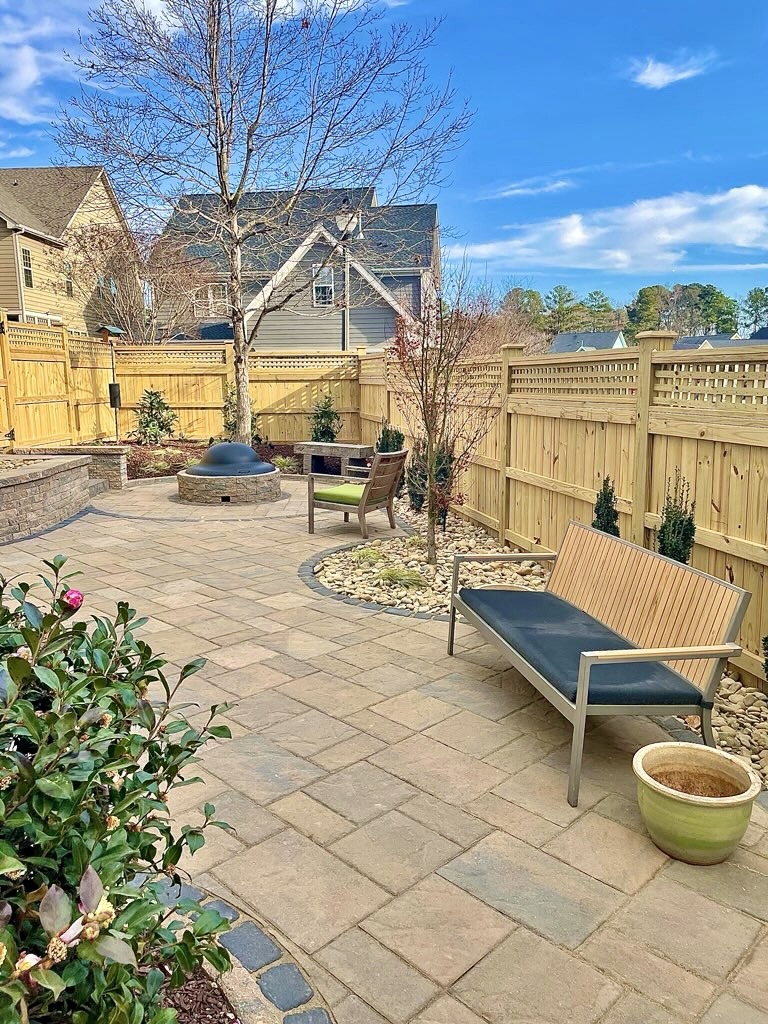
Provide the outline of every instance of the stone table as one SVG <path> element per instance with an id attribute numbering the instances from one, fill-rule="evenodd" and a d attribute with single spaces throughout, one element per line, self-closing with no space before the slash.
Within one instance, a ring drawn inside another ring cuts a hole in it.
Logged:
<path id="1" fill-rule="evenodd" d="M 294 453 L 303 456 L 303 470 L 304 474 L 325 472 L 322 460 L 326 457 L 332 457 L 341 459 L 341 476 L 354 474 L 363 476 L 361 471 L 365 469 L 367 460 L 373 457 L 374 449 L 371 445 L 339 443 L 313 442 L 309 441 L 294 445 Z"/>

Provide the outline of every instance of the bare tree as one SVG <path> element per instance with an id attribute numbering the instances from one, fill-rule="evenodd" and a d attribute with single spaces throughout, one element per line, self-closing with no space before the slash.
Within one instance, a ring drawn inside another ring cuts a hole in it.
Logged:
<path id="1" fill-rule="evenodd" d="M 339 231 L 324 239 L 328 261 L 344 255 L 343 237 L 354 228 L 356 209 L 345 211 L 314 208 L 313 199 L 325 186 L 352 190 L 354 208 L 378 184 L 386 202 L 408 202 L 440 183 L 444 157 L 459 143 L 470 116 L 464 106 L 457 113 L 452 85 L 430 86 L 425 54 L 434 41 L 436 22 L 417 27 L 395 21 L 377 0 L 166 0 L 161 14 L 138 0 L 107 0 L 91 15 L 92 29 L 76 62 L 83 80 L 80 94 L 62 115 L 58 137 L 64 153 L 103 162 L 127 211 L 170 211 L 176 229 L 225 270 L 234 344 L 238 439 L 249 437 L 248 354 L 265 316 L 286 305 L 307 282 L 274 281 L 273 274 L 292 255 L 305 230 L 321 222 L 338 224 Z"/>
<path id="2" fill-rule="evenodd" d="M 126 340 L 140 344 L 154 344 L 180 333 L 191 332 L 203 318 L 202 297 L 214 280 L 206 260 L 190 257 L 183 242 L 170 236 L 143 232 L 130 233 L 123 224 L 91 223 L 78 226 L 68 234 L 66 250 L 52 258 L 50 270 L 54 289 L 80 299 L 89 322 L 114 325 L 122 330 Z"/>
<path id="3" fill-rule="evenodd" d="M 421 316 L 409 322 L 400 321 L 396 341 L 387 355 L 386 365 L 388 382 L 417 447 L 417 459 L 421 460 L 427 521 L 427 550 L 429 563 L 436 564 L 436 526 L 439 516 L 452 503 L 461 502 L 460 482 L 484 436 L 488 433 L 498 412 L 499 380 L 486 355 L 474 355 L 493 314 L 486 292 L 471 289 L 465 268 L 455 272 L 450 288 L 451 300 L 437 299 L 429 303 Z"/>

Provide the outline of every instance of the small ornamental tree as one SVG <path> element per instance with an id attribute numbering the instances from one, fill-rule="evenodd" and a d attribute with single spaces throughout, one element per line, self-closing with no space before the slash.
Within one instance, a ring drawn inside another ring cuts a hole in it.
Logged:
<path id="1" fill-rule="evenodd" d="M 658 533 L 658 552 L 685 564 L 689 561 L 695 538 L 695 501 L 690 501 L 690 485 L 677 468 L 673 482 L 668 480 L 665 500 L 661 516 L 661 522 Z"/>
<path id="2" fill-rule="evenodd" d="M 342 427 L 342 420 L 334 406 L 333 397 L 327 393 L 314 404 L 312 413 L 309 418 L 311 426 L 310 440 L 316 442 L 334 443 Z"/>
<path id="3" fill-rule="evenodd" d="M 207 960 L 218 972 L 229 968 L 228 954 L 216 937 L 229 926 L 215 910 L 201 909 L 198 902 L 169 900 L 168 885 L 179 881 L 177 864 L 204 844 L 207 825 L 226 826 L 213 820 L 214 808 L 206 804 L 202 824 L 177 828 L 169 821 L 168 798 L 175 788 L 198 781 L 191 769 L 202 746 L 213 738 L 229 737 L 228 727 L 213 724 L 216 713 L 229 705 L 213 706 L 203 727 L 190 726 L 176 700 L 185 680 L 202 666 L 201 660 L 187 665 L 174 682 L 166 674 L 166 665 L 134 631 L 144 623 L 122 602 L 115 617 L 95 616 L 90 624 L 75 619 L 84 599 L 62 572 L 67 559 L 58 555 L 46 564 L 41 601 L 29 583 L 0 578 L 0 977 L 0 1022 L 15 1024 L 174 1024 L 176 1011 L 160 1008 L 161 989 L 179 986 Z"/>
<path id="4" fill-rule="evenodd" d="M 616 505 L 615 487 L 607 474 L 603 480 L 601 488 L 597 495 L 594 511 L 594 519 L 592 523 L 593 528 L 614 536 L 618 537 L 620 533 L 618 524 L 619 516 Z"/>
<path id="5" fill-rule="evenodd" d="M 143 394 L 136 409 L 137 424 L 135 429 L 130 436 L 135 436 L 140 444 L 156 444 L 173 435 L 178 416 L 166 401 L 162 392 L 158 390 L 146 389 Z"/>
<path id="6" fill-rule="evenodd" d="M 435 529 L 438 521 L 445 521 L 449 505 L 462 502 L 461 484 L 463 475 L 498 414 L 500 384 L 498 371 L 488 364 L 487 355 L 478 357 L 478 350 L 492 312 L 488 294 L 471 291 L 467 269 L 458 270 L 447 282 L 451 297 L 426 296 L 420 315 L 399 319 L 394 344 L 387 354 L 386 365 L 387 379 L 412 436 L 423 439 L 421 446 L 415 446 L 407 486 L 412 499 L 420 485 L 426 510 L 427 561 L 434 565 L 437 560 Z"/>

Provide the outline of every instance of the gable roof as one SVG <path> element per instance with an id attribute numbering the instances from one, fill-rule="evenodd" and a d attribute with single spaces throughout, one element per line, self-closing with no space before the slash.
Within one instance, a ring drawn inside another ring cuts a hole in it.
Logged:
<path id="1" fill-rule="evenodd" d="M 768 339 L 768 327 L 762 327 L 752 333 L 749 340 L 764 340 Z"/>
<path id="2" fill-rule="evenodd" d="M 699 348 L 704 342 L 708 342 L 713 347 L 718 347 L 739 344 L 741 339 L 734 339 L 733 333 L 715 333 L 695 336 L 679 336 L 673 345 L 673 349 L 678 350 L 690 350 Z"/>
<path id="3" fill-rule="evenodd" d="M 31 234 L 40 234 L 49 238 L 60 239 L 93 184 L 103 172 L 103 168 L 96 166 L 49 167 L 0 168 L 0 216 L 11 225 L 25 227 Z"/>
<path id="4" fill-rule="evenodd" d="M 309 190 L 299 195 L 289 217 L 285 208 L 292 195 L 290 191 L 270 190 L 245 193 L 240 204 L 240 218 L 261 226 L 261 231 L 245 242 L 244 267 L 247 274 L 272 276 L 293 254 L 298 244 L 320 224 L 337 239 L 339 234 L 336 215 L 360 213 L 360 232 L 344 241 L 351 257 L 373 270 L 430 267 L 433 261 L 437 222 L 437 204 L 378 205 L 375 189 L 345 189 L 328 188 Z M 210 195 L 188 195 L 183 198 L 167 223 L 166 232 L 188 238 L 190 255 L 209 261 L 224 273 L 225 265 L 222 251 L 206 218 L 208 212 L 215 213 L 217 197 Z"/>
<path id="5" fill-rule="evenodd" d="M 573 353 L 583 349 L 612 349 L 619 339 L 623 340 L 623 332 L 618 330 L 598 332 L 563 332 L 556 335 L 552 341 L 548 351 L 553 354 L 560 353 Z"/>

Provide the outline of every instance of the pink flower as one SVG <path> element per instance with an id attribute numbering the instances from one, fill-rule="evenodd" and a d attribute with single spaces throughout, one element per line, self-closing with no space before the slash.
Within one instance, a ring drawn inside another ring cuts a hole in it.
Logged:
<path id="1" fill-rule="evenodd" d="M 82 593 L 74 589 L 69 589 L 61 596 L 61 601 L 69 612 L 73 612 L 79 609 L 83 603 L 84 597 Z"/>

